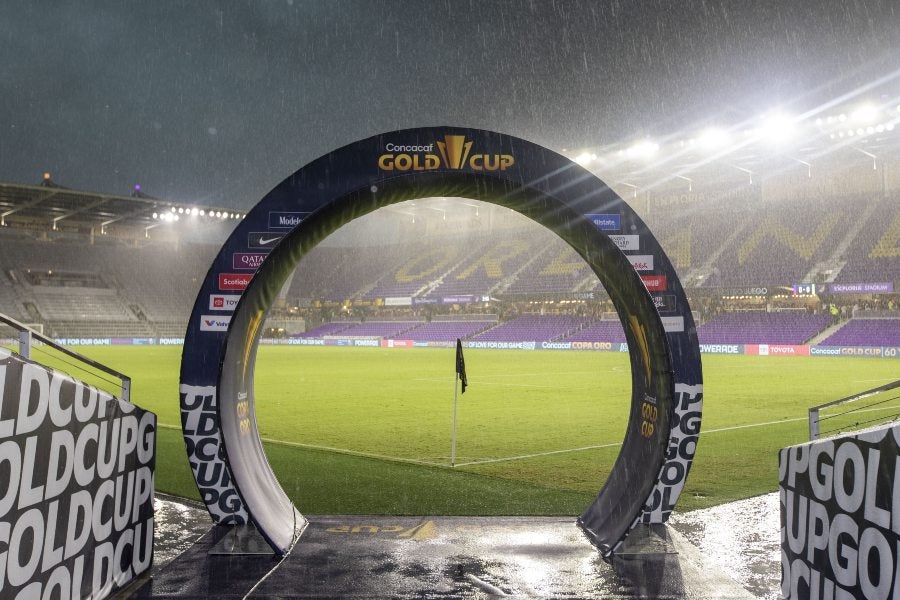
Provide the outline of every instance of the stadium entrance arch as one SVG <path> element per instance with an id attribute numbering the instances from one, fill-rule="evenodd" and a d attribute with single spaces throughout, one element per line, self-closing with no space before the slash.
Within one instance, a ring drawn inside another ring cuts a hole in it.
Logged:
<path id="1" fill-rule="evenodd" d="M 402 130 L 378 135 L 340 148 L 302 167 L 267 194 L 238 225 L 215 258 L 197 297 L 186 333 L 180 375 L 180 399 L 184 439 L 194 477 L 214 521 L 222 525 L 252 523 L 278 554 L 288 553 L 307 523 L 285 494 L 268 464 L 258 431 L 254 403 L 254 368 L 261 328 L 277 294 L 302 257 L 320 241 L 346 223 L 382 207 L 412 199 L 443 196 L 475 199 L 507 207 L 552 230 L 578 252 L 605 286 L 625 329 L 632 374 L 632 395 L 627 429 L 618 458 L 598 495 L 577 521 L 605 557 L 613 554 L 634 526 L 665 522 L 683 488 L 695 450 L 700 427 L 702 388 L 700 353 L 691 312 L 675 271 L 656 239 L 635 212 L 602 181 L 569 159 L 538 145 L 508 135 L 466 128 L 437 127 Z M 654 300 L 658 300 L 665 313 L 659 314 Z"/>

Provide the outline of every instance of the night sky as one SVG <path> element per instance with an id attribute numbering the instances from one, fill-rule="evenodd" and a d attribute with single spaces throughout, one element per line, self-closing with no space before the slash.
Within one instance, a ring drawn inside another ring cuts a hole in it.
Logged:
<path id="1" fill-rule="evenodd" d="M 885 81 L 858 98 L 886 102 L 900 98 L 900 4 L 895 1 L 681 0 L 571 2 L 544 0 L 341 1 L 191 2 L 3 2 L 0 20 L 0 181 L 37 184 L 45 170 L 67 187 L 127 195 L 136 182 L 152 195 L 176 201 L 248 208 L 295 169 L 337 147 L 383 131 L 426 125 L 461 125 L 507 132 L 559 150 L 619 142 L 707 125 L 733 125 L 777 107 L 797 115 L 884 77 Z"/>

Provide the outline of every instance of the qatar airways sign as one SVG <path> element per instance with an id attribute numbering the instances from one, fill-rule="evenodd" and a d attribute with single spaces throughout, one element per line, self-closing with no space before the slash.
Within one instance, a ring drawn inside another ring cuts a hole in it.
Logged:
<path id="1" fill-rule="evenodd" d="M 245 253 L 234 253 L 232 259 L 232 268 L 238 270 L 252 270 L 254 271 L 260 267 L 265 259 L 269 255 L 266 253 Z"/>

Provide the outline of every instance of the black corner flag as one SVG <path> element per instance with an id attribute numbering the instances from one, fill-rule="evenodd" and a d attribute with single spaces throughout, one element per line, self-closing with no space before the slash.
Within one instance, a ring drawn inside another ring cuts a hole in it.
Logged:
<path id="1" fill-rule="evenodd" d="M 456 373 L 458 374 L 461 384 L 462 393 L 465 393 L 467 385 L 467 379 L 462 345 L 461 341 L 458 337 L 457 341 L 456 352 Z"/>

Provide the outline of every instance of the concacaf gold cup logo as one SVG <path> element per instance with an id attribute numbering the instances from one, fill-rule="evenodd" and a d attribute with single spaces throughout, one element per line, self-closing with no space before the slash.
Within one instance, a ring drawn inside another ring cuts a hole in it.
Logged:
<path id="1" fill-rule="evenodd" d="M 378 168 L 383 171 L 424 171 L 442 169 L 460 170 L 466 168 L 476 171 L 505 171 L 515 164 L 514 156 L 507 154 L 488 154 L 472 153 L 473 141 L 467 141 L 463 135 L 445 135 L 443 140 L 431 144 L 411 145 L 388 143 L 385 147 L 386 152 L 378 157 Z"/>

